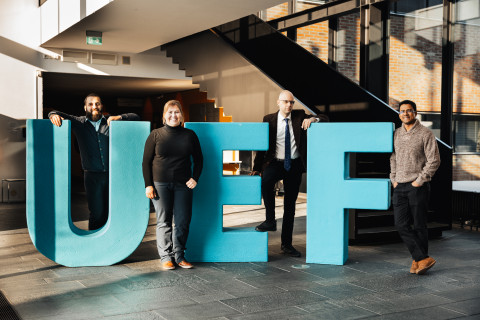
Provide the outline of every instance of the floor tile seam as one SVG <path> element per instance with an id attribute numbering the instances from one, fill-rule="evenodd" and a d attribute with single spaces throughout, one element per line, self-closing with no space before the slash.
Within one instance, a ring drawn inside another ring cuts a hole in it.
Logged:
<path id="1" fill-rule="evenodd" d="M 236 278 L 234 280 L 239 282 L 243 284 L 251 287 L 255 289 L 261 289 L 258 287 L 256 287 L 246 282 L 241 280 L 242 279 Z"/>
<path id="2" fill-rule="evenodd" d="M 329 279 L 327 279 L 322 277 L 315 274 L 310 273 L 306 272 L 308 271 L 302 270 L 297 269 L 293 271 L 297 273 L 301 273 L 305 275 L 312 276 L 319 279 L 311 280 L 306 280 L 312 282 L 317 283 L 317 281 L 325 281 Z M 321 285 L 320 283 L 319 285 Z"/>
<path id="3" fill-rule="evenodd" d="M 227 307 L 237 312 L 239 313 L 237 314 L 246 314 L 248 313 L 244 313 L 239 310 L 238 310 L 231 306 L 225 303 L 221 300 L 218 301 L 218 302 Z"/>
<path id="4" fill-rule="evenodd" d="M 448 298 L 442 297 L 443 298 L 451 300 L 451 302 L 445 303 L 445 307 L 447 305 L 455 304 L 463 302 L 465 302 L 473 300 L 480 300 L 480 296 L 478 297 L 473 298 L 469 298 L 458 300 L 453 300 Z"/>
<path id="5" fill-rule="evenodd" d="M 156 311 L 157 310 L 153 310 L 148 312 L 152 312 L 160 317 L 162 317 L 160 318 L 164 320 L 168 320 L 170 319 L 166 318 Z"/>
<path id="6" fill-rule="evenodd" d="M 440 291 L 429 293 L 431 295 L 441 298 L 447 299 L 451 301 L 452 302 L 448 302 L 445 304 L 450 304 L 460 302 L 477 299 L 480 299 L 480 293 L 477 297 L 471 298 L 465 298 L 458 300 L 454 300 L 450 298 L 440 295 L 440 293 L 448 292 L 452 290 L 447 290 L 445 291 Z M 460 289 L 453 289 L 456 290 L 462 290 Z M 472 286 L 471 288 L 473 288 Z"/>
<path id="7" fill-rule="evenodd" d="M 207 295 L 209 294 L 204 294 L 206 293 L 196 289 L 195 288 L 188 284 L 185 284 L 187 287 L 196 292 L 201 296 L 203 295 Z M 226 292 L 221 290 L 217 290 L 220 292 L 223 292 L 228 293 Z M 188 299 L 190 299 L 189 297 Z M 195 301 L 194 299 L 193 301 Z"/>
<path id="8" fill-rule="evenodd" d="M 440 308 L 453 312 L 457 313 L 463 316 L 469 316 L 469 314 L 461 312 L 461 311 L 456 310 L 448 308 L 447 306 L 442 305 L 438 307 L 440 307 Z"/>
<path id="9" fill-rule="evenodd" d="M 459 316 L 465 316 L 467 315 L 454 310 L 447 309 L 440 305 L 433 305 L 435 306 L 421 307 L 423 308 L 410 309 L 399 311 L 390 312 L 386 313 L 378 313 L 365 309 L 368 311 L 376 314 L 380 316 L 384 316 L 391 315 L 399 314 L 411 311 L 415 311 L 433 308 L 440 308 L 455 312 L 459 314 Z"/>
<path id="10" fill-rule="evenodd" d="M 358 272 L 360 272 L 364 274 L 370 274 L 366 272 L 361 270 L 358 270 L 347 265 L 343 265 L 342 267 Z"/>
<path id="11" fill-rule="evenodd" d="M 382 314 L 368 309 L 359 305 L 354 304 L 353 307 L 355 307 L 376 315 L 381 316 Z M 346 308 L 343 306 L 337 305 L 333 303 L 334 301 L 328 303 L 334 304 L 334 305 L 339 307 L 340 308 Z M 369 315 L 368 317 L 370 317 Z"/>
<path id="12" fill-rule="evenodd" d="M 394 306 L 398 304 L 398 301 L 407 302 L 408 302 L 408 300 L 415 298 L 411 296 L 406 296 L 401 298 L 393 300 L 384 300 L 380 298 L 379 299 L 383 301 L 373 302 L 374 304 L 383 303 L 388 304 Z M 407 311 L 410 310 L 424 309 L 427 308 L 441 306 L 447 303 L 451 303 L 452 302 L 448 302 L 442 301 L 444 302 L 439 302 L 431 304 L 427 306 L 423 306 L 419 308 L 409 309 L 408 308 L 401 311 L 395 311 L 394 313 Z M 355 306 L 361 307 L 366 309 L 372 312 L 374 312 L 374 311 L 367 308 L 370 307 L 366 304 L 362 304 L 362 305 L 355 304 Z M 423 296 L 428 295 L 437 297 L 436 295 L 428 293 Z M 444 299 L 451 300 L 450 299 L 443 297 L 439 297 Z"/>
<path id="13" fill-rule="evenodd" d="M 378 290 L 371 289 L 358 285 L 354 283 L 347 282 L 348 285 L 351 285 L 368 291 L 367 295 L 368 294 L 375 294 L 375 293 L 379 294 L 383 293 L 380 291 L 376 291 Z M 381 300 L 383 300 L 382 298 Z"/>
<path id="14" fill-rule="evenodd" d="M 280 270 L 286 272 L 291 273 L 292 271 L 285 269 L 280 268 L 276 266 L 271 265 L 268 267 Z M 259 267 L 263 267 L 260 265 L 259 265 L 255 262 L 249 262 L 252 264 Z M 263 274 L 267 276 L 269 275 L 265 273 L 264 273 Z M 275 246 L 273 245 L 269 245 L 269 247 L 271 246 Z M 274 254 L 277 255 L 281 255 L 279 254 Z M 283 256 L 282 254 L 281 256 Z"/>
<path id="15" fill-rule="evenodd" d="M 436 306 L 438 307 L 442 309 L 443 309 L 457 313 L 460 315 L 464 316 L 468 316 L 468 314 L 461 312 L 460 311 L 447 308 L 446 306 L 440 305 L 441 306 Z"/>
<path id="16" fill-rule="evenodd" d="M 332 299 L 330 298 L 325 296 L 319 293 L 312 291 L 308 289 L 301 289 L 296 291 L 304 291 L 312 293 L 319 296 L 323 298 L 325 298 L 325 300 Z"/>

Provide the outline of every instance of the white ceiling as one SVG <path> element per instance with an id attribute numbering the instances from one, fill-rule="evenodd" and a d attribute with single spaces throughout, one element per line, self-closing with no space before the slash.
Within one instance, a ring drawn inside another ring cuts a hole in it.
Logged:
<path id="1" fill-rule="evenodd" d="M 151 96 L 166 93 L 198 89 L 198 85 L 189 80 L 158 79 L 146 78 L 105 76 L 46 72 L 43 77 L 44 79 L 44 89 L 46 94 L 63 94 L 67 93 L 73 95 L 85 95 L 91 92 L 96 92 L 102 96 L 107 95 L 130 96 Z"/>
<path id="2" fill-rule="evenodd" d="M 115 52 L 123 52 L 138 53 L 236 19 L 285 2 L 281 0 L 115 0 L 43 44 L 44 47 L 63 48 Z M 103 44 L 99 46 L 86 45 L 86 30 L 103 31 Z"/>

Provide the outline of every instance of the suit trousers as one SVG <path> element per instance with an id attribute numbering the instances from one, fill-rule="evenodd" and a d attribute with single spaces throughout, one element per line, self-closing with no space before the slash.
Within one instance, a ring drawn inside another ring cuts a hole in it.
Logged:
<path id="1" fill-rule="evenodd" d="M 289 171 L 284 170 L 284 161 L 273 160 L 264 170 L 262 176 L 262 183 L 261 187 L 266 211 L 266 221 L 273 222 L 275 221 L 275 185 L 278 181 L 283 179 L 284 191 L 284 213 L 283 218 L 281 240 L 283 245 L 291 245 L 294 222 L 295 210 L 295 203 L 297 199 L 303 171 L 303 165 L 301 159 L 297 157 L 297 159 L 292 160 L 291 167 Z"/>
<path id="2" fill-rule="evenodd" d="M 89 230 L 95 230 L 101 228 L 108 221 L 108 212 L 109 190 L 108 184 L 109 176 L 108 172 L 96 172 L 84 171 L 84 183 L 90 215 L 89 220 Z"/>
<path id="3" fill-rule="evenodd" d="M 427 218 L 428 202 L 430 190 L 430 186 L 428 182 L 419 187 L 415 187 L 410 183 L 400 183 L 394 189 L 392 199 L 394 214 L 395 225 L 403 241 L 406 245 L 412 257 L 415 261 L 419 261 L 428 257 L 428 237 Z"/>
<path id="4" fill-rule="evenodd" d="M 162 262 L 169 261 L 174 257 L 176 262 L 178 263 L 184 260 L 184 253 L 189 232 L 189 227 L 192 215 L 192 207 L 193 193 L 192 189 L 188 188 L 185 183 L 175 182 L 154 182 L 157 195 L 157 198 L 151 199 L 155 208 L 157 220 L 156 230 L 157 240 L 157 248 Z M 175 224 L 173 230 L 172 236 L 172 225 L 173 219 Z"/>

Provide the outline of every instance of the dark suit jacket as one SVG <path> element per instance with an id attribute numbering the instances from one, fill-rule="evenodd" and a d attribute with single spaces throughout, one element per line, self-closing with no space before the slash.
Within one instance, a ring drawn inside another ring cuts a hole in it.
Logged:
<path id="1" fill-rule="evenodd" d="M 262 172 L 275 157 L 276 155 L 276 148 L 277 126 L 279 110 L 278 112 L 264 116 L 263 121 L 269 123 L 269 149 L 266 151 L 257 151 L 254 163 L 253 171 Z M 292 110 L 291 114 L 292 124 L 295 142 L 303 164 L 303 171 L 305 171 L 306 167 L 307 144 L 306 131 L 301 128 L 302 123 L 304 119 L 312 117 L 318 117 L 322 121 L 328 121 L 327 117 L 323 115 L 314 116 L 312 115 L 307 115 L 304 110 Z"/>

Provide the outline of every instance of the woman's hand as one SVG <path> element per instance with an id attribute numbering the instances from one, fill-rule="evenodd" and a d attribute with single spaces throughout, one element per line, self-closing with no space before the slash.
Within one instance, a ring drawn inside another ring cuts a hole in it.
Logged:
<path id="1" fill-rule="evenodd" d="M 186 183 L 187 187 L 191 189 L 194 189 L 196 187 L 197 183 L 193 178 L 190 178 Z"/>
<path id="2" fill-rule="evenodd" d="M 157 197 L 155 190 L 153 186 L 147 186 L 145 191 L 146 193 L 146 197 L 150 199 L 153 199 Z"/>

